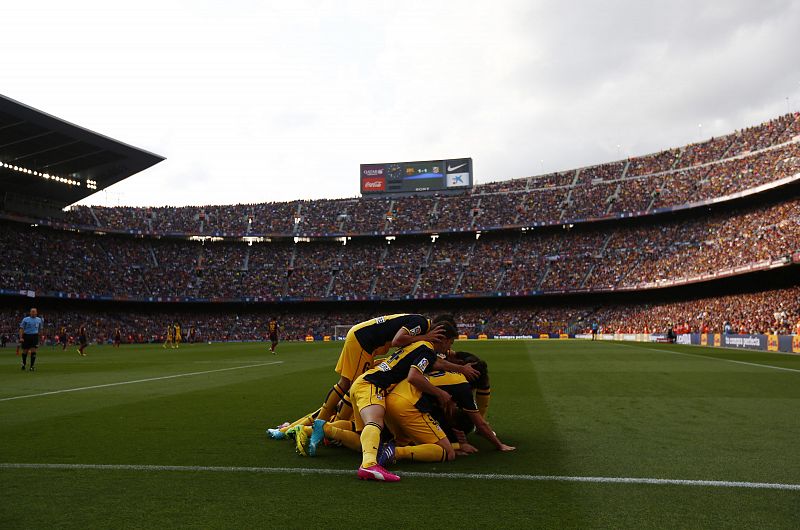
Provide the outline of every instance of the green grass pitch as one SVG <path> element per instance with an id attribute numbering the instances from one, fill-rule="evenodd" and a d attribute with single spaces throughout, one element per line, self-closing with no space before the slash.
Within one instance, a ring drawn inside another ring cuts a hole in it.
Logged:
<path id="1" fill-rule="evenodd" d="M 397 485 L 357 481 L 358 455 L 345 449 L 322 448 L 315 459 L 297 456 L 291 443 L 268 440 L 263 430 L 317 408 L 336 378 L 333 371 L 340 343 L 281 343 L 276 357 L 262 344 L 198 344 L 167 351 L 158 346 L 89 347 L 87 358 L 46 346 L 40 350 L 36 373 L 21 372 L 13 349 L 0 350 L 0 528 L 170 528 L 181 527 L 226 528 L 286 527 L 513 528 L 549 527 L 568 528 L 797 528 L 800 523 L 800 489 L 532 480 L 521 475 L 705 480 L 800 484 L 800 356 L 665 345 L 552 341 L 468 341 L 456 345 L 488 360 L 493 390 L 489 421 L 502 439 L 519 449 L 503 455 L 478 438 L 479 454 L 448 463 L 396 465 L 394 470 L 459 474 L 439 477 L 407 476 Z M 87 469 L 18 468 L 18 463 L 225 467 L 221 470 Z M 349 470 L 345 475 L 237 470 L 233 467 Z M 503 474 L 492 481 L 465 474 Z"/>

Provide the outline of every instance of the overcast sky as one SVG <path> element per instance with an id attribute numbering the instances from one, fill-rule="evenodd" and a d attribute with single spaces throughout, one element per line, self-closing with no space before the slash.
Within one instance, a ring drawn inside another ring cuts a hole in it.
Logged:
<path id="1" fill-rule="evenodd" d="M 300 1 L 135 1 L 7 2 L 2 10 L 0 93 L 84 127 L 167 157 L 166 161 L 84 201 L 92 204 L 169 205 L 230 203 L 357 196 L 359 163 L 473 157 L 477 183 L 578 167 L 678 146 L 761 122 L 800 107 L 800 0 L 634 1 L 571 2 L 557 1 Z"/>

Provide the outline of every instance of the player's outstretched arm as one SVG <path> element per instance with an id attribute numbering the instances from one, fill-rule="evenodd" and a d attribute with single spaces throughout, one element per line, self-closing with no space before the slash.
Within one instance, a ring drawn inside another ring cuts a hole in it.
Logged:
<path id="1" fill-rule="evenodd" d="M 516 448 L 502 443 L 493 431 L 489 425 L 480 414 L 480 413 L 476 411 L 474 412 L 468 412 L 469 416 L 473 422 L 478 433 L 495 445 L 496 448 L 501 451 L 506 452 L 515 450 Z"/>

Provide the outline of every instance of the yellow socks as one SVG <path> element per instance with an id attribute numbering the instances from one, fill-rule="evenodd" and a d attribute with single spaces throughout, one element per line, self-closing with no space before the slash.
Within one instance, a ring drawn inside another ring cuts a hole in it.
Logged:
<path id="1" fill-rule="evenodd" d="M 330 425 L 339 429 L 349 431 L 354 431 L 354 422 L 347 420 L 337 420 L 335 421 L 329 422 L 329 426 Z"/>
<path id="2" fill-rule="evenodd" d="M 420 462 L 444 462 L 447 458 L 445 449 L 441 446 L 437 444 L 424 444 L 415 446 L 396 447 L 395 452 L 395 460 L 408 460 Z"/>
<path id="3" fill-rule="evenodd" d="M 288 426 L 279 430 L 285 433 L 289 429 L 298 425 L 312 425 L 313 423 L 314 417 L 318 415 L 320 409 L 304 416 L 292 423 Z"/>
<path id="4" fill-rule="evenodd" d="M 361 434 L 360 438 L 362 454 L 362 463 L 361 467 L 366 468 L 377 465 L 377 454 L 380 442 L 381 431 L 382 429 L 379 425 L 373 422 L 369 422 L 365 426 Z"/>
<path id="5" fill-rule="evenodd" d="M 320 410 L 318 417 L 327 421 L 335 413 L 337 404 L 344 398 L 345 394 L 337 382 L 333 387 L 327 396 L 325 401 Z"/>
<path id="6" fill-rule="evenodd" d="M 348 420 L 352 418 L 353 414 L 352 404 L 349 399 L 349 395 L 345 394 L 341 401 L 339 409 L 337 412 L 336 417 L 337 420 Z"/>
<path id="7" fill-rule="evenodd" d="M 349 425 L 347 428 L 343 428 L 337 427 L 332 423 L 325 424 L 324 431 L 327 438 L 339 441 L 343 446 L 355 451 L 362 451 L 362 446 L 361 439 L 358 433 L 353 432 L 350 428 L 350 422 L 343 422 Z"/>

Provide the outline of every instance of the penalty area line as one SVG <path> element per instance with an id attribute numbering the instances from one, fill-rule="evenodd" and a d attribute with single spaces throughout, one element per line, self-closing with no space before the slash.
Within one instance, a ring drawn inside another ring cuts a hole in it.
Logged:
<path id="1" fill-rule="evenodd" d="M 209 370 L 163 376 L 134 380 L 81 387 L 51 391 L 12 397 L 0 398 L 0 402 L 31 398 L 52 395 L 96 389 L 141 383 L 178 378 L 243 369 L 278 364 L 282 364 L 282 361 L 267 362 L 240 366 Z"/>
<path id="2" fill-rule="evenodd" d="M 625 477 L 566 476 L 550 475 L 471 473 L 441 473 L 405 471 L 398 473 L 401 477 L 443 479 L 546 482 L 567 482 L 613 484 L 667 485 L 680 486 L 755 489 L 764 489 L 794 491 L 800 491 L 800 484 L 738 481 Z M 274 467 L 233 467 L 209 466 L 140 465 L 112 464 L 59 464 L 37 463 L 0 463 L 0 469 L 76 470 L 163 472 L 201 472 L 224 473 L 280 474 L 355 476 L 355 471 L 346 469 Z"/>

